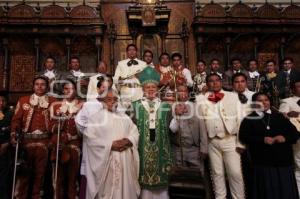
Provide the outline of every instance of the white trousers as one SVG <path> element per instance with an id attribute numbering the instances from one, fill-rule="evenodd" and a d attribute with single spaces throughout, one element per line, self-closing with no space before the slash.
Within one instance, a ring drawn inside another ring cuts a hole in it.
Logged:
<path id="1" fill-rule="evenodd" d="M 300 141 L 298 138 L 298 140 L 294 146 L 293 146 L 295 165 L 295 175 L 297 183 L 297 184 L 299 195 L 300 197 Z"/>
<path id="2" fill-rule="evenodd" d="M 142 189 L 141 192 L 140 199 L 169 199 L 168 189 L 152 190 Z"/>
<path id="3" fill-rule="evenodd" d="M 236 152 L 236 136 L 231 136 L 231 135 L 221 139 L 217 138 L 214 138 L 209 141 L 208 152 L 209 157 L 210 161 L 211 173 L 213 184 L 214 191 L 216 199 L 226 199 L 226 193 L 227 193 L 226 189 L 225 172 L 228 178 L 231 195 L 233 199 L 245 199 L 244 184 L 241 166 L 240 154 Z"/>

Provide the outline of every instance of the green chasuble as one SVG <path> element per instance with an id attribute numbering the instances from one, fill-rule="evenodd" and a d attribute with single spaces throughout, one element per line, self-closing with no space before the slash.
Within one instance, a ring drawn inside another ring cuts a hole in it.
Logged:
<path id="1" fill-rule="evenodd" d="M 139 141 L 140 170 L 139 181 L 142 189 L 160 189 L 168 187 L 169 178 L 169 174 L 172 166 L 171 151 L 169 136 L 169 126 L 171 117 L 171 107 L 169 104 L 161 102 L 156 112 L 155 131 L 155 140 L 153 141 L 150 140 L 149 120 L 149 115 L 147 111 L 140 100 L 133 103 L 135 114 L 135 120 L 140 134 Z"/>

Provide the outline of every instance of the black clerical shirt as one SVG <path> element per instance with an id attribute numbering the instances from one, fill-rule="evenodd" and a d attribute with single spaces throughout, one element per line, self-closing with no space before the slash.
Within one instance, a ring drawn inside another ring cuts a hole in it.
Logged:
<path id="1" fill-rule="evenodd" d="M 241 143 L 246 144 L 247 148 L 250 153 L 250 157 L 251 161 L 254 166 L 291 166 L 294 162 L 292 145 L 296 142 L 299 137 L 300 133 L 296 129 L 282 114 L 272 111 L 272 114 L 266 114 L 260 119 L 252 119 L 248 117 L 243 120 L 240 127 L 239 140 L 240 138 Z M 281 135 L 286 139 L 286 143 L 276 143 L 272 145 L 268 145 L 264 143 L 264 137 L 273 137 Z M 255 111 L 248 116 L 255 117 L 259 116 Z M 269 120 L 269 130 L 267 129 Z"/>

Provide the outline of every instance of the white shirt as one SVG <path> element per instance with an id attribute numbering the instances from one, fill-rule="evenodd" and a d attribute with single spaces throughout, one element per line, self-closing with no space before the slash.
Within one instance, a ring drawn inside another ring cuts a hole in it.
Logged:
<path id="1" fill-rule="evenodd" d="M 258 110 L 254 111 L 261 117 L 265 116 L 264 115 L 264 112 L 262 111 L 256 111 Z M 272 113 L 271 109 L 267 109 L 269 110 L 265 111 L 266 113 L 271 114 Z"/>
<path id="2" fill-rule="evenodd" d="M 71 69 L 71 73 L 76 77 L 79 77 L 84 76 L 84 73 L 79 70 L 78 71 L 72 70 Z"/>
<path id="3" fill-rule="evenodd" d="M 249 71 L 249 75 L 251 79 L 253 79 L 260 76 L 261 75 L 257 72 L 259 71 L 252 71 L 254 72 Z"/>
<path id="4" fill-rule="evenodd" d="M 48 77 L 48 79 L 52 79 L 56 77 L 55 76 L 54 70 L 46 70 L 46 73 L 45 71 L 44 76 Z"/>
<path id="5" fill-rule="evenodd" d="M 300 107 L 297 103 L 300 99 L 300 97 L 296 96 L 291 96 L 293 97 L 286 98 L 281 100 L 281 102 L 280 106 L 279 111 L 283 113 L 288 113 L 292 111 L 300 112 Z"/>

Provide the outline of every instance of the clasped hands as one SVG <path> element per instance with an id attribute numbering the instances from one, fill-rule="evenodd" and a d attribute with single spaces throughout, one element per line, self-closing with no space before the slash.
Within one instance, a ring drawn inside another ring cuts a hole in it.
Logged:
<path id="1" fill-rule="evenodd" d="M 132 144 L 129 139 L 125 138 L 122 139 L 113 141 L 111 149 L 113 151 L 117 151 L 121 152 L 132 146 Z"/>
<path id="2" fill-rule="evenodd" d="M 272 145 L 276 143 L 282 143 L 286 142 L 286 140 L 284 136 L 280 135 L 273 137 L 265 137 L 264 139 L 264 143 L 268 145 Z"/>

